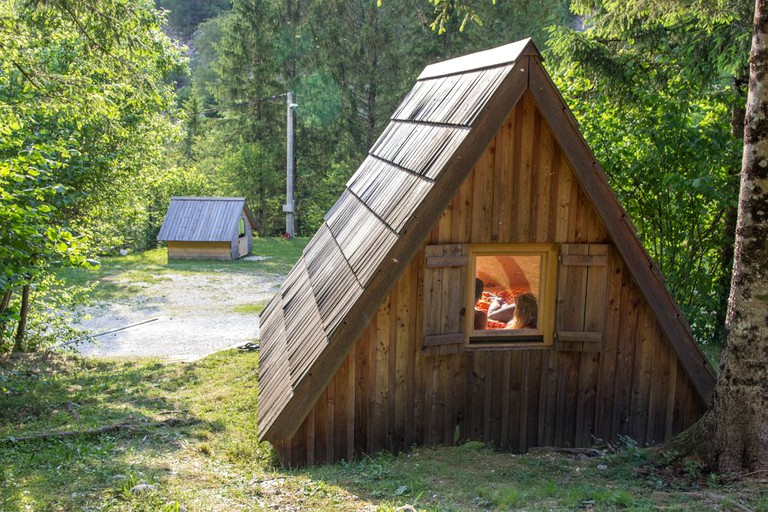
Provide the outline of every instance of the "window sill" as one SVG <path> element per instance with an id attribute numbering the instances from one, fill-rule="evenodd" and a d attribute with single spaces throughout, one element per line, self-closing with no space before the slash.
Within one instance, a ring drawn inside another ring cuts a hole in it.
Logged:
<path id="1" fill-rule="evenodd" d="M 542 349 L 551 348 L 552 343 L 547 341 L 544 336 L 538 329 L 520 329 L 515 330 L 475 331 L 469 337 L 465 349 L 468 350 L 499 350 L 522 349 Z"/>
<path id="2" fill-rule="evenodd" d="M 470 343 L 464 346 L 464 351 L 467 352 L 513 351 L 520 350 L 545 350 L 553 348 L 552 344 L 546 344 L 542 342 L 537 343 L 523 342 L 507 342 L 485 343 L 470 342 Z"/>

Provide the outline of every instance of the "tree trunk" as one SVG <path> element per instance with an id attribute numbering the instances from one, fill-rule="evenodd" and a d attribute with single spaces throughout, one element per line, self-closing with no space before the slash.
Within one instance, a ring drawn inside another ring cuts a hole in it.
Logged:
<path id="1" fill-rule="evenodd" d="M 23 352 L 23 340 L 25 335 L 27 319 L 29 307 L 29 300 L 30 286 L 27 282 L 22 289 L 22 299 L 20 317 L 15 338 L 13 350 L 15 352 Z"/>
<path id="2" fill-rule="evenodd" d="M 734 241 L 736 228 L 738 208 L 734 205 L 728 207 L 724 216 L 723 242 L 720 259 L 723 270 L 721 279 L 719 281 L 719 287 L 723 292 L 720 297 L 719 305 L 716 317 L 716 325 L 720 328 L 716 333 L 717 339 L 722 340 L 725 325 L 728 300 L 725 290 L 729 290 L 732 277 L 731 272 L 733 265 Z M 732 136 L 743 142 L 745 118 L 745 104 L 740 104 L 737 99 L 731 110 Z M 745 66 L 734 78 L 733 91 L 736 97 L 740 97 L 748 83 L 749 67 Z M 733 168 L 729 170 L 729 175 L 735 176 L 740 175 L 740 169 Z"/>
<path id="3" fill-rule="evenodd" d="M 13 291 L 9 289 L 3 294 L 3 298 L 0 302 L 0 343 L 2 343 L 6 332 L 7 318 L 3 316 L 3 315 L 9 308 L 12 297 Z"/>
<path id="4" fill-rule="evenodd" d="M 8 308 L 12 297 L 13 291 L 9 289 L 4 293 L 2 301 L 0 301 L 0 313 L 4 313 Z"/>
<path id="5" fill-rule="evenodd" d="M 744 138 L 744 148 L 734 252 L 734 263 L 726 322 L 726 339 L 720 362 L 720 369 L 711 416 L 714 422 L 714 436 L 711 454 L 719 472 L 738 472 L 744 470 L 768 469 L 768 0 L 756 0 Z"/>

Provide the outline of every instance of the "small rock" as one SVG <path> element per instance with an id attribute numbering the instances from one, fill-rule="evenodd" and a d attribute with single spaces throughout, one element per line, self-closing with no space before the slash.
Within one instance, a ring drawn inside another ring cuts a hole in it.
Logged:
<path id="1" fill-rule="evenodd" d="M 157 486 L 153 484 L 149 484 L 143 483 L 145 484 L 139 484 L 133 487 L 129 491 L 130 493 L 136 495 L 145 493 L 156 490 Z"/>
<path id="2" fill-rule="evenodd" d="M 604 464 L 599 464 L 597 467 L 598 470 L 601 471 L 606 471 L 608 468 L 608 466 Z"/>
<path id="3" fill-rule="evenodd" d="M 409 487 L 405 485 L 401 485 L 396 489 L 394 494 L 397 496 L 401 496 L 409 493 L 410 492 L 410 488 Z"/>
<path id="4" fill-rule="evenodd" d="M 405 505 L 396 509 L 396 512 L 416 512 L 416 509 L 411 505 Z"/>

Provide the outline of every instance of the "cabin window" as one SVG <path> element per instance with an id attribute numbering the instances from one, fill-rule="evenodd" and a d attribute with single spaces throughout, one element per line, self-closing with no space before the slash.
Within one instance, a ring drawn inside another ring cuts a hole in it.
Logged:
<path id="1" fill-rule="evenodd" d="M 242 238 L 246 236 L 246 226 L 245 219 L 241 217 L 239 220 L 239 224 L 238 228 L 239 238 Z"/>
<path id="2" fill-rule="evenodd" d="M 608 287 L 611 246 L 606 244 L 458 244 L 440 244 L 425 246 L 423 304 L 423 349 L 426 354 L 444 355 L 468 350 L 551 348 L 558 351 L 597 352 L 605 350 L 606 315 L 615 304 L 611 301 Z M 512 314 L 521 306 L 516 319 Z M 491 310 L 492 303 L 498 305 Z"/>
<path id="3" fill-rule="evenodd" d="M 553 244 L 484 244 L 470 246 L 469 256 L 466 311 L 472 312 L 465 317 L 468 347 L 486 347 L 514 345 L 551 345 L 553 340 L 555 313 L 557 261 L 557 247 Z"/>

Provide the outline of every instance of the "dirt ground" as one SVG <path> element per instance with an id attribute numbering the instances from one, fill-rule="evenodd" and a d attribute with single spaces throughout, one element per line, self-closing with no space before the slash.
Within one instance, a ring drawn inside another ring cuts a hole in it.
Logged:
<path id="1" fill-rule="evenodd" d="M 259 322 L 256 305 L 266 303 L 278 289 L 283 276 L 235 273 L 164 273 L 147 283 L 130 283 L 141 288 L 134 298 L 93 305 L 82 312 L 86 315 L 78 324 L 92 333 L 91 340 L 80 344 L 78 349 L 81 354 L 105 357 L 156 357 L 167 360 L 191 361 L 220 350 L 253 341 L 259 336 Z"/>

